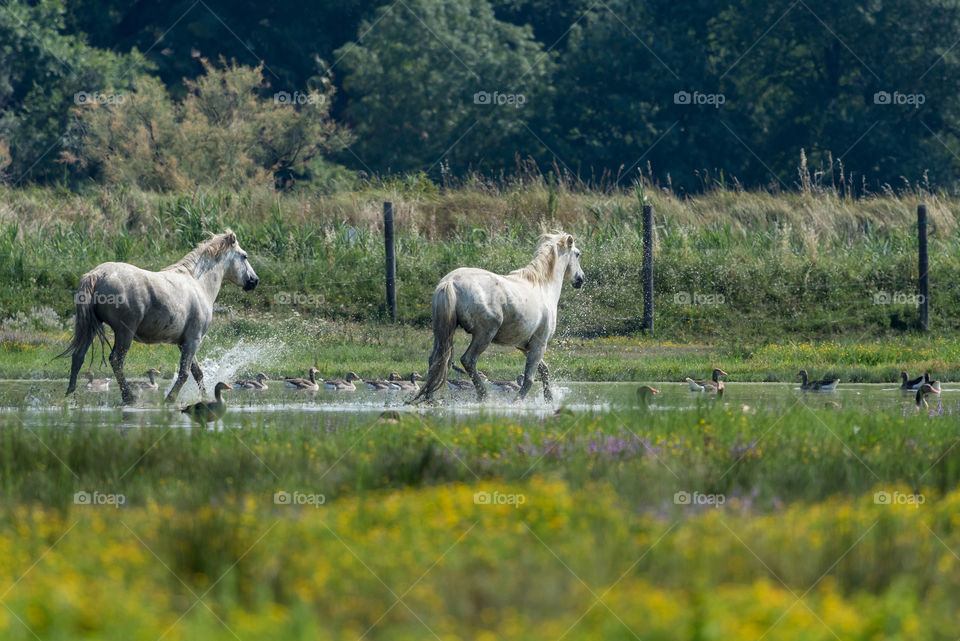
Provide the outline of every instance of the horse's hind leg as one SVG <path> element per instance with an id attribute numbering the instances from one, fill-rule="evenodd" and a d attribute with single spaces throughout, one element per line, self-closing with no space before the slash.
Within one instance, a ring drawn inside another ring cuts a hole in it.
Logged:
<path id="1" fill-rule="evenodd" d="M 543 391 L 544 399 L 548 401 L 552 401 L 552 393 L 549 387 L 549 369 L 545 361 L 541 360 L 538 366 L 538 371 L 543 387 Z"/>
<path id="2" fill-rule="evenodd" d="M 461 363 L 465 371 L 469 374 L 477 392 L 478 400 L 483 400 L 486 395 L 486 389 L 482 379 L 477 371 L 476 366 L 479 356 L 489 345 L 499 330 L 499 323 L 495 329 L 484 332 L 477 329 L 473 335 L 471 342 L 467 349 L 461 358 Z"/>
<path id="3" fill-rule="evenodd" d="M 202 398 L 206 397 L 206 393 L 203 381 L 203 372 L 195 356 L 191 360 L 190 370 L 197 383 Z"/>
<path id="4" fill-rule="evenodd" d="M 135 398 L 126 380 L 123 372 L 123 368 L 125 357 L 131 346 L 133 337 L 131 332 L 125 328 L 119 331 L 115 330 L 114 344 L 109 357 L 109 361 L 111 365 L 121 391 L 122 403 L 126 405 L 134 404 Z"/>

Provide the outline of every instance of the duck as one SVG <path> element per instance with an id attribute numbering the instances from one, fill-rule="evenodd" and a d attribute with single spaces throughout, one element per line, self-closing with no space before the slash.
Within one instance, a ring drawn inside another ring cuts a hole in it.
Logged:
<path id="1" fill-rule="evenodd" d="M 252 379 L 242 379 L 234 382 L 234 388 L 242 390 L 264 390 L 268 389 L 267 384 L 263 382 L 270 379 L 265 373 L 259 373 Z"/>
<path id="2" fill-rule="evenodd" d="M 134 386 L 142 390 L 159 390 L 159 385 L 155 380 L 155 376 L 159 375 L 162 373 L 155 368 L 151 368 L 144 373 L 149 379 L 149 381 L 138 381 L 134 383 Z"/>
<path id="3" fill-rule="evenodd" d="M 929 378 L 929 372 L 927 372 L 922 376 L 908 381 L 908 374 L 904 369 L 900 374 L 902 381 L 900 388 L 903 390 L 918 390 Z"/>
<path id="4" fill-rule="evenodd" d="M 420 385 L 415 381 L 423 379 L 420 373 L 415 371 L 410 374 L 409 380 L 404 379 L 396 372 L 391 372 L 389 379 L 389 383 L 394 390 L 407 391 L 412 391 L 416 392 L 420 390 Z"/>
<path id="5" fill-rule="evenodd" d="M 520 374 L 513 380 L 488 380 L 488 384 L 492 390 L 503 392 L 518 392 L 522 387 L 524 379 L 524 375 Z"/>
<path id="6" fill-rule="evenodd" d="M 641 385 L 637 390 L 637 394 L 641 404 L 645 407 L 649 404 L 650 396 L 660 393 L 660 390 L 651 387 L 647 385 Z"/>
<path id="7" fill-rule="evenodd" d="M 941 391 L 939 381 L 928 382 L 924 382 L 917 390 L 915 399 L 917 408 L 920 409 L 921 405 L 928 408 L 928 404 L 926 400 L 926 395 L 935 394 L 939 395 Z"/>
<path id="8" fill-rule="evenodd" d="M 364 379 L 364 383 L 367 389 L 371 391 L 386 391 L 395 390 L 399 388 L 393 385 L 393 381 L 380 379 L 370 380 Z"/>
<path id="9" fill-rule="evenodd" d="M 315 391 L 319 390 L 319 385 L 317 381 L 316 374 L 320 372 L 316 367 L 312 367 L 309 372 L 309 379 L 299 378 L 285 377 L 284 382 L 285 387 L 290 389 L 311 391 Z M 321 383 L 324 379 L 320 379 Z"/>
<path id="10" fill-rule="evenodd" d="M 719 380 L 719 376 L 726 376 L 728 373 L 716 367 L 713 371 L 711 380 L 701 379 L 696 379 L 686 378 L 691 391 L 705 391 L 709 393 L 715 393 L 722 394 L 724 387 L 723 383 Z"/>
<path id="11" fill-rule="evenodd" d="M 796 375 L 802 378 L 801 389 L 805 391 L 820 391 L 827 392 L 835 390 L 840 380 L 839 378 L 832 379 L 826 378 L 820 380 L 808 381 L 808 375 L 807 370 L 803 369 Z"/>
<path id="12" fill-rule="evenodd" d="M 223 417 L 226 411 L 226 404 L 222 397 L 222 391 L 234 389 L 228 384 L 222 381 L 217 383 L 214 389 L 215 401 L 201 402 L 183 408 L 181 412 L 188 415 L 194 420 L 201 423 L 207 423 L 215 421 Z"/>
<path id="13" fill-rule="evenodd" d="M 93 392 L 104 392 L 109 391 L 110 379 L 105 378 L 101 379 L 95 379 L 92 371 L 88 371 L 85 375 L 89 381 L 86 386 L 86 390 Z"/>
<path id="14" fill-rule="evenodd" d="M 345 379 L 341 380 L 323 380 L 325 389 L 332 391 L 356 391 L 356 386 L 352 381 L 357 381 L 362 380 L 355 372 L 348 372 Z"/>

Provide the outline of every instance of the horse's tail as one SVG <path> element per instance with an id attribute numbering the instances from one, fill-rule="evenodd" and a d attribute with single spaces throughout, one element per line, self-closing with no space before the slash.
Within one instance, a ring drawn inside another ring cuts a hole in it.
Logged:
<path id="1" fill-rule="evenodd" d="M 457 296 L 453 283 L 447 282 L 439 284 L 434 293 L 432 303 L 432 321 L 434 336 L 434 344 L 433 351 L 430 357 L 430 364 L 428 374 L 419 392 L 410 402 L 415 402 L 422 397 L 429 397 L 444 386 L 453 358 L 453 338 L 457 325 L 457 317 L 456 312 Z"/>
<path id="2" fill-rule="evenodd" d="M 84 361 L 87 351 L 95 337 L 99 338 L 102 345 L 106 345 L 108 341 L 102 324 L 95 314 L 94 309 L 94 296 L 97 279 L 97 275 L 91 271 L 82 277 L 75 297 L 76 303 L 76 313 L 74 333 L 72 340 L 66 349 L 55 358 L 61 358 L 69 355 L 73 355 L 70 379 L 67 394 L 73 392 L 76 386 L 77 374 Z"/>

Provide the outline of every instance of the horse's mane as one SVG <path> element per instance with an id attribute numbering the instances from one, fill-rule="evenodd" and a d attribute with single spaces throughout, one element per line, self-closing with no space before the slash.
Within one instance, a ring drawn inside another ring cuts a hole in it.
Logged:
<path id="1" fill-rule="evenodd" d="M 197 268 L 208 261 L 213 262 L 236 245 L 236 235 L 231 229 L 227 228 L 224 233 L 214 235 L 202 242 L 177 262 L 160 271 L 181 270 L 198 277 Z"/>
<path id="2" fill-rule="evenodd" d="M 528 266 L 510 272 L 510 274 L 527 280 L 536 285 L 547 283 L 553 279 L 554 271 L 558 257 L 558 249 L 566 234 L 561 232 L 545 233 L 540 236 L 538 247 Z"/>

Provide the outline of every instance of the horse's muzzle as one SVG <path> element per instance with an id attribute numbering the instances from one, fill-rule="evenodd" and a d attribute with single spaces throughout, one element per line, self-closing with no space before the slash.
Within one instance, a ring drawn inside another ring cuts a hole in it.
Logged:
<path id="1" fill-rule="evenodd" d="M 572 284 L 574 288 L 578 289 L 582 287 L 584 285 L 585 281 L 585 277 L 581 276 L 577 276 L 573 281 Z"/>
<path id="2" fill-rule="evenodd" d="M 258 277 L 254 277 L 247 280 L 244 285 L 243 288 L 244 291 L 250 291 L 254 290 L 257 286 L 260 280 Z"/>

